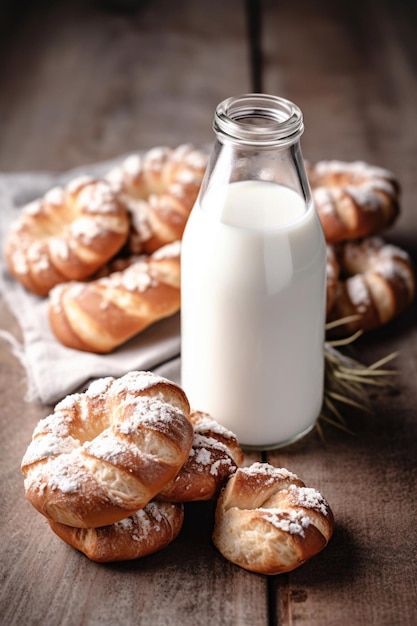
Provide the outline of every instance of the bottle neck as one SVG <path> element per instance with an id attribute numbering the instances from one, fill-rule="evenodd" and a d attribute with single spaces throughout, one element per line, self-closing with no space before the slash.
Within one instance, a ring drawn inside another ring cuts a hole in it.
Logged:
<path id="1" fill-rule="evenodd" d="M 304 128 L 302 114 L 299 108 L 287 100 L 278 97 L 261 94 L 249 94 L 230 98 L 219 104 L 216 110 L 213 125 L 216 137 L 210 160 L 201 186 L 199 195 L 200 201 L 212 189 L 243 181 L 257 181 L 273 183 L 287 187 L 297 192 L 308 205 L 312 199 L 301 151 L 300 138 Z"/>

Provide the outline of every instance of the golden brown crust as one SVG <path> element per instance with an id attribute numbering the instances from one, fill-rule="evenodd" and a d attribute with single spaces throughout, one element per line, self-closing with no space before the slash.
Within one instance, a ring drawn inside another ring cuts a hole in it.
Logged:
<path id="1" fill-rule="evenodd" d="M 120 195 L 130 212 L 132 224 L 128 244 L 128 248 L 131 253 L 151 253 L 166 244 L 181 239 L 191 209 L 197 197 L 207 164 L 207 154 L 188 143 L 173 149 L 166 147 L 155 147 L 142 156 L 132 155 L 126 158 L 123 162 L 108 173 L 107 178 Z"/>
<path id="2" fill-rule="evenodd" d="M 333 533 L 334 522 L 331 510 L 327 502 L 320 493 L 313 489 L 305 487 L 304 483 L 295 475 L 282 468 L 277 468 L 265 463 L 255 463 L 249 467 L 239 469 L 231 477 L 222 492 L 217 503 L 213 536 L 214 543 L 225 558 L 249 571 L 270 575 L 291 571 L 321 551 L 327 544 Z"/>
<path id="3" fill-rule="evenodd" d="M 327 242 L 332 243 L 369 236 L 392 225 L 399 213 L 399 184 L 393 173 L 385 169 L 369 165 L 361 161 L 348 163 L 334 160 L 318 162 L 314 165 L 307 165 L 307 174 L 311 185 L 313 198 L 321 221 Z"/>
<path id="4" fill-rule="evenodd" d="M 373 330 L 387 323 L 405 310 L 415 298 L 416 284 L 415 273 L 409 255 L 399 247 L 386 243 L 381 237 L 371 237 L 338 245 L 334 249 L 341 271 L 341 275 L 336 288 L 334 303 L 328 315 L 328 321 L 339 320 L 353 315 L 358 318 L 334 329 L 333 334 L 348 334 L 360 330 Z"/>
<path id="5" fill-rule="evenodd" d="M 53 188 L 42 198 L 26 206 L 10 230 L 6 239 L 5 256 L 11 274 L 29 290 L 41 296 L 46 295 L 55 285 L 71 280 L 81 280 L 91 275 L 118 251 L 123 245 L 127 238 L 129 230 L 129 216 L 124 204 L 119 200 L 107 181 L 84 176 L 71 180 L 65 188 Z"/>
<path id="6" fill-rule="evenodd" d="M 74 548 L 82 552 L 91 560 L 100 563 L 138 559 L 151 554 L 164 548 L 177 537 L 182 527 L 184 515 L 183 505 L 161 502 L 154 500 L 132 515 L 113 524 L 97 528 L 74 528 L 48 519 L 51 528 L 61 539 Z"/>
<path id="7" fill-rule="evenodd" d="M 131 372 L 119 379 L 105 378 L 93 382 L 85 393 L 70 395 L 57 405 L 53 413 L 39 422 L 22 461 L 22 471 L 25 476 L 26 499 L 40 512 L 50 519 L 75 527 L 86 528 L 107 525 L 123 519 L 144 506 L 177 474 L 188 457 L 193 437 L 193 429 L 189 419 L 189 404 L 184 392 L 175 384 L 148 372 Z"/>
<path id="8" fill-rule="evenodd" d="M 171 315 L 180 309 L 180 242 L 175 242 L 163 247 L 150 256 L 144 256 L 122 270 L 86 283 L 72 282 L 56 286 L 51 292 L 49 302 L 49 318 L 51 327 L 56 337 L 63 345 L 75 349 L 99 353 L 108 353 L 155 322 Z"/>
<path id="9" fill-rule="evenodd" d="M 244 456 L 235 436 L 232 432 L 219 424 L 210 415 L 195 410 L 189 415 L 194 429 L 194 437 L 192 447 L 188 459 L 176 477 L 166 485 L 158 495 L 159 499 L 174 502 L 185 502 L 214 499 L 228 478 L 243 462 Z"/>

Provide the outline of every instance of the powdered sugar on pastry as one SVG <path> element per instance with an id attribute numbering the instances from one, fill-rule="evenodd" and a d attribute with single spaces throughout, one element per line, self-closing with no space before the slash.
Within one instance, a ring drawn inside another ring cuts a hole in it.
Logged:
<path id="1" fill-rule="evenodd" d="M 399 213 L 399 194 L 400 190 L 398 181 L 393 173 L 386 169 L 366 164 L 362 161 L 348 162 L 334 161 L 320 161 L 313 165 L 307 164 L 307 173 L 312 189 L 313 198 L 321 220 L 326 239 L 330 243 L 344 241 L 372 235 L 392 225 Z"/>
<path id="2" fill-rule="evenodd" d="M 99 353 L 108 353 L 155 322 L 176 313 L 180 307 L 180 242 L 174 242 L 158 250 L 153 255 L 140 257 L 122 270 L 86 283 L 75 282 L 59 285 L 52 290 L 49 299 L 49 316 L 51 327 L 57 339 L 64 345 L 70 348 Z"/>
<path id="3" fill-rule="evenodd" d="M 197 500 L 206 500 L 213 499 L 219 492 L 226 481 L 243 462 L 243 453 L 234 434 L 216 422 L 210 415 L 197 411 L 193 411 L 190 416 L 194 431 L 193 443 L 188 459 L 175 479 L 168 484 L 158 495 L 159 499 L 176 502 L 185 502 Z"/>
<path id="4" fill-rule="evenodd" d="M 59 403 L 52 414 L 39 422 L 22 462 L 27 500 L 40 512 L 49 518 L 67 525 L 82 528 L 101 526 L 113 523 L 144 507 L 178 472 L 188 457 L 192 442 L 193 430 L 188 418 L 189 410 L 188 400 L 180 388 L 167 380 L 147 372 L 132 372 L 118 380 L 107 378 L 94 384 L 92 391 L 81 394 L 73 394 Z"/>
<path id="5" fill-rule="evenodd" d="M 41 296 L 46 295 L 55 285 L 72 280 L 81 280 L 93 274 L 118 251 L 127 239 L 129 230 L 129 217 L 126 207 L 120 202 L 107 181 L 94 179 L 90 177 L 78 177 L 63 188 L 56 187 L 47 192 L 44 197 L 26 206 L 10 230 L 6 239 L 5 254 L 10 273 L 29 290 Z"/>
<path id="6" fill-rule="evenodd" d="M 409 255 L 399 247 L 387 243 L 380 237 L 374 236 L 355 241 L 350 241 L 337 245 L 333 250 L 340 268 L 340 277 L 336 286 L 333 304 L 328 313 L 328 321 L 336 320 L 353 316 L 357 317 L 333 330 L 333 334 L 350 334 L 358 330 L 373 330 L 390 321 L 407 309 L 415 297 L 416 285 L 415 271 Z"/>
<path id="7" fill-rule="evenodd" d="M 121 164 L 111 170 L 106 177 L 110 183 L 120 194 L 131 215 L 132 229 L 129 239 L 129 251 L 135 254 L 144 252 L 151 253 L 166 244 L 181 239 L 187 219 L 198 193 L 207 164 L 208 155 L 190 144 L 185 144 L 173 149 L 164 146 L 152 148 L 142 156 L 133 154 L 124 159 Z"/>
<path id="8" fill-rule="evenodd" d="M 224 557 L 247 570 L 263 574 L 274 574 L 291 571 L 319 552 L 326 546 L 332 535 L 334 524 L 332 512 L 327 502 L 321 494 L 314 489 L 306 487 L 298 477 L 284 468 L 276 468 L 268 464 L 255 463 L 247 468 L 239 468 L 229 479 L 219 498 L 216 509 L 213 541 Z"/>
<path id="9" fill-rule="evenodd" d="M 90 559 L 97 562 L 108 562 L 128 560 L 141 558 L 164 548 L 177 537 L 182 527 L 184 516 L 183 505 L 152 501 L 147 506 L 130 516 L 111 525 L 100 528 L 80 529 L 71 527 L 49 520 L 52 530 L 65 542 L 84 553 Z"/>

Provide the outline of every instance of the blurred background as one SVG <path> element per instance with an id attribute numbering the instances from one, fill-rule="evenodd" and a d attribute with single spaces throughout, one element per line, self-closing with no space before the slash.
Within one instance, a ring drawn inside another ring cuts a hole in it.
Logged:
<path id="1" fill-rule="evenodd" d="M 304 155 L 309 161 L 334 158 L 350 160 L 362 159 L 394 170 L 403 185 L 403 213 L 393 232 L 401 231 L 404 238 L 414 226 L 416 185 L 415 162 L 417 155 L 417 46 L 416 41 L 417 3 L 410 0 L 209 0 L 54 0 L 3 0 L 0 10 L 0 170 L 64 169 L 159 145 L 173 146 L 185 142 L 208 145 L 213 139 L 211 124 L 216 103 L 229 96 L 249 91 L 264 91 L 290 98 L 302 108 L 307 126 L 302 143 Z"/>

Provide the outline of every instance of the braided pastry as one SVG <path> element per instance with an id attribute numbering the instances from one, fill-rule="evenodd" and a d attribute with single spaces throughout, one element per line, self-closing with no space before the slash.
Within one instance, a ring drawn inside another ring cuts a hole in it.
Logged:
<path id="1" fill-rule="evenodd" d="M 219 498 L 216 509 L 213 542 L 225 558 L 245 569 L 262 574 L 276 574 L 291 571 L 318 553 L 326 546 L 332 535 L 334 524 L 332 512 L 328 504 L 318 491 L 306 487 L 301 479 L 285 469 L 279 469 L 265 463 L 255 463 L 249 467 L 239 468 L 229 480 Z"/>
<path id="2" fill-rule="evenodd" d="M 189 415 L 194 428 L 194 438 L 189 457 L 179 473 L 171 482 L 166 485 L 158 495 L 159 499 L 171 502 L 186 502 L 200 500 L 209 500 L 215 498 L 228 477 L 242 464 L 244 456 L 234 434 L 214 420 L 206 413 L 195 411 Z"/>
<path id="3" fill-rule="evenodd" d="M 146 505 L 179 471 L 188 457 L 193 437 L 193 429 L 189 419 L 189 404 L 184 392 L 172 382 L 147 372 L 131 372 L 119 379 L 105 378 L 93 382 L 85 393 L 70 395 L 56 406 L 54 412 L 39 422 L 22 462 L 22 471 L 25 476 L 26 498 L 36 509 L 50 519 L 73 527 L 86 528 L 108 525 L 127 517 Z"/>
<path id="4" fill-rule="evenodd" d="M 341 333 L 348 334 L 361 329 L 366 331 L 375 329 L 388 322 L 401 313 L 410 305 L 414 298 L 416 288 L 414 271 L 408 254 L 398 247 L 384 242 L 379 236 L 356 241 L 346 242 L 334 248 L 341 271 L 341 280 L 337 283 L 334 303 L 328 315 L 328 321 L 336 320 L 351 316 L 358 318 L 334 329 L 333 334 Z"/>
<path id="5" fill-rule="evenodd" d="M 108 173 L 107 178 L 121 196 L 131 214 L 132 226 L 128 246 L 130 252 L 136 254 L 144 252 L 151 253 L 165 244 L 181 239 L 191 209 L 196 199 L 207 164 L 207 154 L 186 143 L 174 149 L 163 147 L 153 148 L 142 157 L 138 155 L 130 155 L 123 162 Z"/>
<path id="6" fill-rule="evenodd" d="M 144 257 L 122 270 L 86 283 L 74 282 L 56 286 L 51 292 L 49 302 L 49 318 L 51 327 L 57 339 L 66 346 L 75 349 L 99 353 L 108 353 L 156 321 L 171 315 L 180 309 L 180 242 L 174 242 L 158 250 L 149 257 Z"/>
<path id="7" fill-rule="evenodd" d="M 119 200 L 107 181 L 84 176 L 73 180 L 64 188 L 56 187 L 52 189 L 42 198 L 27 205 L 11 228 L 6 239 L 5 256 L 11 274 L 29 290 L 40 296 L 46 295 L 54 285 L 71 280 L 81 280 L 91 275 L 118 251 L 126 241 L 129 230 L 129 216 L 127 210 Z"/>
<path id="8" fill-rule="evenodd" d="M 333 243 L 368 236 L 391 226 L 399 214 L 399 184 L 393 173 L 385 169 L 369 165 L 360 161 L 349 163 L 338 161 L 321 161 L 312 166 L 307 164 L 307 173 L 312 189 L 313 198 L 320 218 L 326 239 L 329 243 Z"/>
<path id="9" fill-rule="evenodd" d="M 154 500 L 132 515 L 113 524 L 97 528 L 76 528 L 48 519 L 51 528 L 61 539 L 71 546 L 85 554 L 91 560 L 99 563 L 138 559 L 163 549 L 177 537 L 183 525 L 184 513 L 183 505 L 160 502 Z"/>

